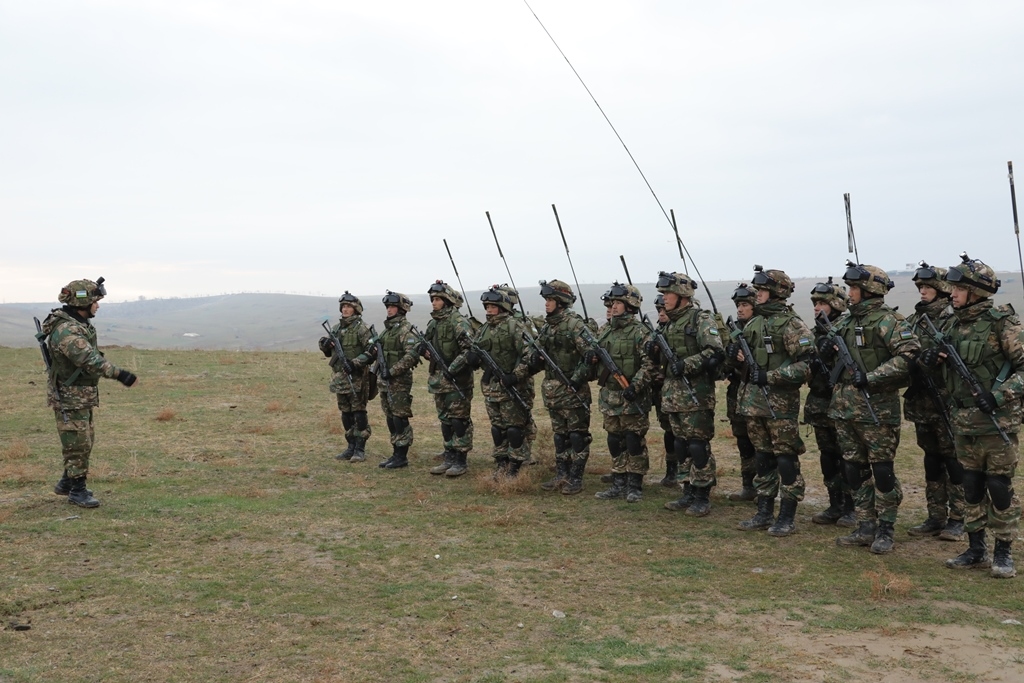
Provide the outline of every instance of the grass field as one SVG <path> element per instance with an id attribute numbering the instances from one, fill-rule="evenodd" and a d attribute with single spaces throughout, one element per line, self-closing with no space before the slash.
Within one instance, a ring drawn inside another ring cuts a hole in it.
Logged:
<path id="1" fill-rule="evenodd" d="M 547 416 L 538 407 L 537 465 L 515 486 L 496 486 L 489 480 L 487 424 L 480 397 L 476 399 L 477 446 L 468 475 L 453 481 L 427 474 L 441 440 L 420 367 L 414 404 L 416 439 L 408 469 L 386 473 L 375 465 L 389 453 L 380 407 L 371 407 L 370 460 L 354 465 L 332 459 L 344 444 L 323 358 L 312 353 L 106 350 L 109 359 L 141 376 L 132 390 L 104 381 L 90 485 L 104 504 L 96 510 L 78 509 L 50 492 L 61 465 L 52 412 L 44 406 L 45 380 L 37 349 L 0 349 L 0 681 L 566 681 L 1024 681 L 1024 626 L 1002 622 L 1024 619 L 1024 579 L 997 582 L 982 572 L 950 572 L 941 563 L 964 547 L 931 539 L 910 540 L 905 529 L 923 519 L 923 472 L 911 429 L 906 428 L 897 468 L 906 494 L 893 554 L 882 557 L 833 545 L 837 529 L 812 526 L 808 517 L 826 505 L 812 437 L 803 463 L 809 498 L 798 512 L 798 534 L 781 540 L 734 530 L 753 507 L 723 499 L 738 483 L 738 461 L 727 423 L 720 421 L 714 447 L 721 473 L 711 516 L 697 520 L 660 507 L 674 493 L 648 482 L 642 504 L 596 501 L 597 475 L 610 465 L 598 419 L 586 494 L 570 497 L 540 492 L 535 483 L 549 477 L 552 454 Z M 652 482 L 662 474 L 660 430 L 651 433 Z"/>

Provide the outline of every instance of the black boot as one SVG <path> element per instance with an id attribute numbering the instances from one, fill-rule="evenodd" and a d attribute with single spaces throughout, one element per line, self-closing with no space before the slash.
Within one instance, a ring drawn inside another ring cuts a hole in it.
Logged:
<path id="1" fill-rule="evenodd" d="M 366 461 L 366 456 L 364 448 L 365 447 L 366 439 L 355 437 L 353 440 L 354 449 L 349 461 L 353 463 Z"/>
<path id="2" fill-rule="evenodd" d="M 642 500 L 643 474 L 630 473 L 626 475 L 627 477 L 627 482 L 626 501 L 630 503 L 640 502 Z"/>
<path id="3" fill-rule="evenodd" d="M 92 497 L 91 493 L 86 487 L 86 475 L 77 478 L 69 479 L 70 484 L 70 488 L 68 496 L 68 502 L 77 506 L 87 508 L 94 508 L 100 506 L 100 501 Z"/>
<path id="4" fill-rule="evenodd" d="M 407 457 L 409 446 L 395 446 L 393 455 L 389 460 L 381 464 L 381 467 L 388 469 L 396 469 L 403 468 L 408 466 L 408 461 Z"/>
<path id="5" fill-rule="evenodd" d="M 1016 575 L 1011 549 L 1012 541 L 1006 541 L 996 540 L 990 573 L 993 578 L 1012 578 Z"/>
<path id="6" fill-rule="evenodd" d="M 507 457 L 494 457 L 494 468 L 492 473 L 492 477 L 495 481 L 501 479 L 507 471 L 509 466 L 509 458 Z"/>
<path id="7" fill-rule="evenodd" d="M 663 487 L 670 488 L 678 488 L 677 476 L 678 474 L 678 461 L 670 461 L 666 460 L 666 471 L 665 476 L 660 482 Z"/>
<path id="8" fill-rule="evenodd" d="M 691 486 L 692 501 L 686 509 L 684 513 L 691 516 L 700 517 L 706 516 L 711 512 L 710 495 L 711 487 L 697 487 Z"/>
<path id="9" fill-rule="evenodd" d="M 879 521 L 877 527 L 875 537 L 869 548 L 870 552 L 874 554 L 886 554 L 892 551 L 894 544 L 894 527 L 893 523 L 884 521 Z"/>
<path id="10" fill-rule="evenodd" d="M 964 524 L 962 519 L 958 520 L 957 519 L 949 518 L 941 532 L 939 532 L 938 539 L 948 541 L 960 541 L 964 539 L 965 535 Z"/>
<path id="11" fill-rule="evenodd" d="M 68 477 L 66 469 L 65 468 L 61 478 L 54 487 L 54 494 L 61 496 L 67 496 L 71 491 L 71 478 Z M 91 496 L 94 492 L 87 489 L 87 493 Z"/>
<path id="12" fill-rule="evenodd" d="M 862 521 L 854 531 L 848 535 L 836 538 L 836 544 L 840 546 L 869 546 L 873 544 L 875 539 L 877 529 L 875 521 Z"/>
<path id="13" fill-rule="evenodd" d="M 835 522 L 836 526 L 846 528 L 856 528 L 858 525 L 856 518 L 855 506 L 852 494 L 847 493 L 843 493 L 843 515 Z"/>
<path id="14" fill-rule="evenodd" d="M 451 468 L 456 462 L 457 454 L 453 451 L 446 450 L 443 454 L 442 462 L 429 470 L 429 473 L 435 475 L 441 475 L 446 474 L 447 470 Z"/>
<path id="15" fill-rule="evenodd" d="M 796 500 L 787 498 L 780 502 L 779 514 L 777 519 L 773 525 L 768 529 L 768 534 L 777 537 L 784 537 L 795 533 L 795 515 L 798 503 Z"/>
<path id="16" fill-rule="evenodd" d="M 992 566 L 992 561 L 987 552 L 987 546 L 985 536 L 985 529 L 972 532 L 968 532 L 969 548 L 956 557 L 946 560 L 945 564 L 947 568 L 958 569 L 988 568 Z"/>
<path id="17" fill-rule="evenodd" d="M 829 525 L 835 524 L 843 515 L 843 495 L 840 487 L 832 487 L 827 490 L 829 498 L 829 507 L 812 516 L 811 521 L 816 524 Z"/>
<path id="18" fill-rule="evenodd" d="M 666 509 L 674 511 L 685 511 L 694 503 L 695 497 L 694 489 L 688 481 L 683 484 L 683 495 L 676 500 L 667 502 L 662 506 Z"/>
<path id="19" fill-rule="evenodd" d="M 595 498 L 605 500 L 609 500 L 623 498 L 626 496 L 626 487 L 627 475 L 624 473 L 613 473 L 613 479 L 611 487 L 606 490 L 595 494 Z"/>
<path id="20" fill-rule="evenodd" d="M 583 491 L 583 479 L 586 463 L 585 459 L 572 460 L 569 470 L 568 481 L 562 488 L 562 495 L 572 495 L 577 494 Z"/>
<path id="21" fill-rule="evenodd" d="M 601 475 L 600 479 L 601 483 L 609 484 L 614 482 L 614 477 L 612 473 Z"/>
<path id="22" fill-rule="evenodd" d="M 355 446 L 354 439 L 346 434 L 345 438 L 348 444 L 347 448 L 341 453 L 334 457 L 338 460 L 350 460 L 353 456 L 355 452 Z"/>
<path id="23" fill-rule="evenodd" d="M 555 466 L 555 476 L 551 479 L 540 484 L 541 488 L 546 491 L 553 491 L 561 488 L 569 481 L 570 469 L 570 461 L 564 458 L 562 459 L 556 459 Z"/>
<path id="24" fill-rule="evenodd" d="M 775 499 L 764 496 L 758 496 L 757 501 L 757 511 L 753 517 L 738 524 L 738 528 L 745 531 L 762 530 L 770 528 L 774 521 L 774 517 Z"/>
<path id="25" fill-rule="evenodd" d="M 920 524 L 912 527 L 907 530 L 908 534 L 912 536 L 933 536 L 939 534 L 945 527 L 947 519 L 938 519 L 930 516 Z"/>
<path id="26" fill-rule="evenodd" d="M 456 451 L 454 454 L 454 460 L 452 464 L 444 473 L 446 477 L 457 477 L 465 474 L 468 470 L 468 454 L 463 451 Z"/>
<path id="27" fill-rule="evenodd" d="M 506 473 L 506 477 L 511 479 L 517 477 L 521 468 L 524 463 L 524 461 L 510 459 L 507 466 Z"/>
<path id="28" fill-rule="evenodd" d="M 742 473 L 742 486 L 741 490 L 728 494 L 729 501 L 754 501 L 757 497 L 756 490 L 753 485 L 754 473 Z"/>

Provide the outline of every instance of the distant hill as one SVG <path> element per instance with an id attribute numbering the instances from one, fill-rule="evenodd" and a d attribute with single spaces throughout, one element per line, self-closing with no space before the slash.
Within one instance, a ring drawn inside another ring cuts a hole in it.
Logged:
<path id="1" fill-rule="evenodd" d="M 103 303 L 95 321 L 101 344 L 143 348 L 257 350 L 314 350 L 321 334 L 320 321 L 339 318 L 337 298 L 276 294 L 247 293 L 195 298 L 153 299 L 119 303 Z M 32 317 L 44 318 L 57 304 L 38 303 L 34 304 L 0 304 L 0 346 L 22 347 L 35 345 Z M 918 296 L 909 272 L 890 273 L 897 285 L 886 300 L 905 314 L 912 312 Z M 815 283 L 826 278 L 798 278 L 792 301 L 798 313 L 807 321 L 813 319 L 809 293 Z M 1018 309 L 1024 306 L 1019 274 L 999 273 L 1003 286 L 996 300 L 1001 303 L 1012 302 Z M 730 297 L 739 280 L 708 283 L 720 312 L 729 316 L 734 310 Z M 581 290 L 589 315 L 600 320 L 605 315 L 600 297 L 608 285 L 582 285 Z M 381 294 L 359 295 L 364 305 L 364 320 L 381 328 L 384 316 Z M 429 320 L 430 302 L 425 294 L 408 294 L 414 303 L 409 319 L 422 330 Z M 528 313 L 543 316 L 543 303 L 537 285 L 520 288 Z M 653 283 L 639 283 L 646 312 L 653 313 L 653 301 L 657 293 Z M 484 319 L 479 290 L 467 292 L 471 310 L 479 320 Z M 698 297 L 704 307 L 710 309 L 708 296 L 702 289 Z M 578 301 L 575 308 L 582 313 L 582 305 Z"/>

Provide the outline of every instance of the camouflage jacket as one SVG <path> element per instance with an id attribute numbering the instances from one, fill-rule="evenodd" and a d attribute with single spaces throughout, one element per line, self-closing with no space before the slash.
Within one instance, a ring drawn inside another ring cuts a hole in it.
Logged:
<path id="1" fill-rule="evenodd" d="M 596 343 L 607 351 L 616 365 L 637 392 L 637 400 L 628 403 L 621 395 L 622 388 L 601 365 L 597 382 L 602 386 L 598 404 L 603 415 L 646 415 L 650 410 L 652 403 L 650 386 L 654 375 L 654 364 L 646 350 L 646 345 L 650 338 L 649 331 L 634 315 L 625 314 L 611 318 L 610 322 L 602 328 Z"/>
<path id="2" fill-rule="evenodd" d="M 813 345 L 813 335 L 802 320 L 789 305 L 778 301 L 755 306 L 755 316 L 749 320 L 743 329 L 743 335 L 751 349 L 757 363 L 768 370 L 768 396 L 777 419 L 797 419 L 799 413 L 800 387 L 809 377 L 809 360 Z M 739 390 L 737 412 L 746 417 L 772 417 L 763 391 L 757 385 L 751 384 L 745 376 Z"/>
<path id="3" fill-rule="evenodd" d="M 696 404 L 682 377 L 675 376 L 667 365 L 663 365 L 665 379 L 661 394 L 661 410 L 672 413 L 715 409 L 715 379 L 705 371 L 705 361 L 715 355 L 724 353 L 724 348 L 717 326 L 710 313 L 690 304 L 684 309 L 677 309 L 666 312 L 670 320 L 663 333 L 669 346 L 684 366 L 684 372 L 697 398 Z"/>
<path id="4" fill-rule="evenodd" d="M 843 338 L 854 360 L 867 375 L 871 405 L 881 424 L 898 425 L 901 419 L 898 389 L 909 382 L 910 366 L 920 348 L 919 342 L 908 324 L 879 298 L 872 298 L 850 306 L 847 315 L 841 317 L 834 326 L 835 334 Z M 851 385 L 850 371 L 844 370 L 838 379 L 828 413 L 831 419 L 859 422 L 871 422 L 872 418 L 861 390 Z"/>
<path id="5" fill-rule="evenodd" d="M 992 392 L 999 407 L 995 415 L 1000 426 L 1008 433 L 1016 433 L 1020 426 L 1024 393 L 1024 331 L 1018 317 L 1010 306 L 995 307 L 991 299 L 985 299 L 967 307 L 954 310 L 942 330 L 984 389 Z M 946 361 L 940 367 L 946 387 L 950 395 L 951 420 L 955 434 L 974 436 L 998 433 L 990 418 L 977 408 L 969 387 Z"/>
<path id="6" fill-rule="evenodd" d="M 826 364 L 817 353 L 817 346 L 809 360 L 810 376 L 808 383 L 808 391 L 804 405 L 804 423 L 814 426 L 832 427 L 832 424 L 827 415 L 833 392 L 831 381 L 831 373 L 835 364 Z M 815 343 L 827 334 L 816 324 L 813 330 Z M 834 325 L 841 316 L 837 315 L 830 322 Z"/>
<path id="7" fill-rule="evenodd" d="M 588 326 L 583 318 L 570 309 L 547 315 L 538 337 L 538 342 L 568 379 L 580 385 L 578 394 L 588 405 L 591 400 L 589 384 L 590 370 L 581 358 L 589 347 L 579 332 Z M 545 363 L 545 373 L 541 387 L 545 406 L 550 409 L 573 409 L 582 406 L 570 389 L 563 384 Z"/>
<path id="8" fill-rule="evenodd" d="M 365 353 L 371 337 L 368 327 L 363 323 L 360 315 L 353 315 L 346 318 L 341 318 L 336 325 L 332 327 L 332 331 L 342 344 L 342 349 L 346 358 L 361 365 L 349 378 L 351 382 L 351 386 L 346 378 L 346 374 L 341 366 L 334 368 L 329 388 L 331 393 L 351 394 L 353 386 L 357 394 L 367 391 L 366 384 L 368 380 L 369 370 L 366 366 L 368 361 Z"/>
<path id="9" fill-rule="evenodd" d="M 516 378 L 515 390 L 525 399 L 532 395 L 533 383 L 529 365 L 530 351 L 522 336 L 527 328 L 523 318 L 505 312 L 494 315 L 487 315 L 484 323 L 478 331 L 474 340 L 478 347 L 489 354 L 503 373 L 512 373 Z M 481 390 L 487 402 L 498 403 L 513 400 L 506 388 L 502 384 L 500 376 L 494 376 L 485 364 L 481 380 Z"/>
<path id="10" fill-rule="evenodd" d="M 911 366 L 910 386 L 904 394 L 904 419 L 918 423 L 942 423 L 942 418 L 931 391 L 927 385 L 930 378 L 940 406 L 947 406 L 949 399 L 948 392 L 942 379 L 927 372 L 915 362 Z M 907 325 L 916 332 L 918 323 L 925 314 L 940 328 L 944 325 L 947 318 L 953 314 L 948 297 L 941 297 L 930 303 L 919 302 L 915 307 L 915 312 L 907 318 Z M 933 340 L 926 334 L 918 334 L 919 345 L 922 351 L 935 345 Z"/>
<path id="11" fill-rule="evenodd" d="M 98 379 L 102 377 L 115 379 L 121 370 L 109 362 L 98 348 L 96 330 L 88 320 L 83 321 L 62 309 L 53 309 L 42 324 L 42 332 L 48 336 L 47 342 L 52 361 L 51 376 L 47 397 L 47 404 L 53 409 L 79 410 L 99 405 Z M 55 383 L 60 389 L 60 402 L 52 388 Z"/>
<path id="12" fill-rule="evenodd" d="M 466 364 L 465 351 L 470 345 L 473 335 L 472 327 L 467 319 L 460 314 L 458 310 L 452 306 L 446 306 L 440 310 L 431 312 L 431 319 L 423 335 L 444 358 L 460 389 L 465 391 L 472 388 L 473 378 L 473 369 Z M 437 363 L 431 361 L 429 365 L 428 392 L 432 394 L 456 392 L 455 385 L 444 375 Z"/>
<path id="13" fill-rule="evenodd" d="M 379 363 L 383 363 L 388 370 L 391 379 L 411 384 L 413 368 L 419 363 L 418 344 L 416 337 L 411 332 L 412 325 L 403 313 L 384 320 L 385 331 L 379 335 L 385 359 L 375 359 Z"/>

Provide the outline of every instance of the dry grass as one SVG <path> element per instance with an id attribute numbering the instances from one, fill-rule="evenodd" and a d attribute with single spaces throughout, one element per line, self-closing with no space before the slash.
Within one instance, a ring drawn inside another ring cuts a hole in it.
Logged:
<path id="1" fill-rule="evenodd" d="M 31 449 L 27 441 L 23 439 L 17 438 L 11 441 L 0 453 L 0 462 L 8 462 L 16 460 L 20 460 L 28 458 L 31 454 Z"/>
<path id="2" fill-rule="evenodd" d="M 863 576 L 871 582 L 871 598 L 877 601 L 901 601 L 907 599 L 914 587 L 913 581 L 909 576 L 895 574 L 885 570 L 880 571 L 866 571 Z"/>
<path id="3" fill-rule="evenodd" d="M 161 422 L 168 422 L 176 418 L 177 414 L 174 410 L 169 408 L 165 408 L 160 411 L 155 417 L 156 421 Z"/>
<path id="4" fill-rule="evenodd" d="M 272 401 L 265 407 L 265 412 L 272 413 L 276 413 L 283 412 L 287 409 L 283 403 L 279 401 Z"/>
<path id="5" fill-rule="evenodd" d="M 264 424 L 259 424 L 255 425 L 251 425 L 247 426 L 242 429 L 242 433 L 265 436 L 275 434 L 277 430 L 272 425 Z"/>

